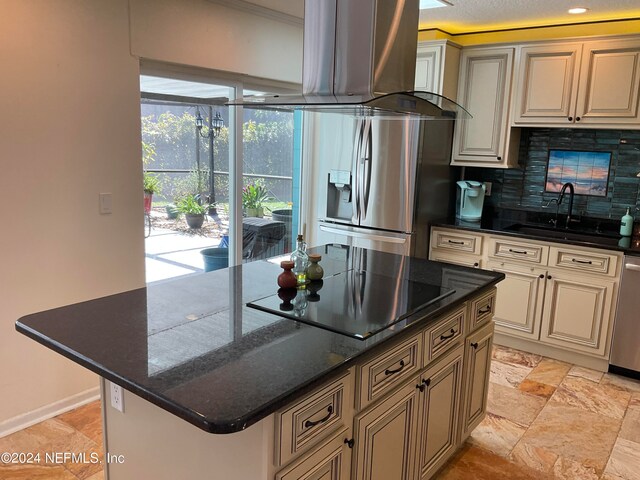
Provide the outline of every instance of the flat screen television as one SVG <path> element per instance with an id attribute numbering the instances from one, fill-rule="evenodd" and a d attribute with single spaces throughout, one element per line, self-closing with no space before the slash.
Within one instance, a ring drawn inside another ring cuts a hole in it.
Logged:
<path id="1" fill-rule="evenodd" d="M 545 188 L 545 192 L 559 192 L 564 184 L 568 182 L 573 183 L 575 190 L 575 194 L 606 197 L 612 152 L 565 150 L 553 149 L 549 151 L 549 156 Z"/>

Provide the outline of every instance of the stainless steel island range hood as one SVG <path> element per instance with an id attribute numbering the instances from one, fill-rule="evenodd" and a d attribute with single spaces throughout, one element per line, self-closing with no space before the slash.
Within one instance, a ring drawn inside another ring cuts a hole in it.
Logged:
<path id="1" fill-rule="evenodd" d="M 434 119 L 471 118 L 463 107 L 448 99 L 435 93 L 414 91 L 419 11 L 419 0 L 305 0 L 303 68 L 303 89 L 301 95 L 268 95 L 247 97 L 227 104 L 259 108 L 281 108 L 336 112 L 359 116 L 370 116 L 396 118 Z"/>

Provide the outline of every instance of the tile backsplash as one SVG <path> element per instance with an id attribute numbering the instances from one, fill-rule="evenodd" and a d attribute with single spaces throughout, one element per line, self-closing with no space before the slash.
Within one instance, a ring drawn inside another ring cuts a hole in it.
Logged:
<path id="1" fill-rule="evenodd" d="M 640 171 L 640 131 L 625 130 L 522 128 L 519 158 L 520 168 L 510 169 L 466 168 L 465 179 L 492 182 L 492 196 L 485 198 L 485 205 L 495 208 L 518 208 L 536 211 L 555 211 L 555 203 L 549 209 L 543 208 L 552 198 L 557 198 L 558 193 L 544 193 L 549 149 L 568 149 L 611 152 L 612 156 L 606 197 L 575 195 L 574 214 L 581 214 L 589 217 L 619 219 L 625 212 L 627 207 L 632 207 L 632 215 L 639 219 L 640 212 L 634 212 L 635 208 L 640 208 L 640 179 L 636 176 Z M 559 212 L 566 212 L 567 206 L 563 203 Z"/>

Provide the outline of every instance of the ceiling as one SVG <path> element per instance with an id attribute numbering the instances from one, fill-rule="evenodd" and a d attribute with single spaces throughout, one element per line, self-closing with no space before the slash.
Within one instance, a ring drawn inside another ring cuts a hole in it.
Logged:
<path id="1" fill-rule="evenodd" d="M 420 29 L 438 28 L 449 33 L 461 33 L 537 26 L 587 22 L 629 18 L 640 18 L 640 0 L 448 0 L 453 6 L 420 11 Z M 567 14 L 567 9 L 579 6 L 591 9 L 587 13 L 576 15 Z"/>
<path id="2" fill-rule="evenodd" d="M 589 22 L 615 19 L 640 18 L 640 0 L 446 0 L 453 6 L 420 11 L 420 29 L 429 29 L 438 28 L 452 34 L 560 24 Z M 237 3 L 251 4 L 294 17 L 302 18 L 304 9 L 304 0 L 233 0 Z M 568 8 L 582 6 L 590 9 L 587 13 L 578 15 L 567 14 Z"/>

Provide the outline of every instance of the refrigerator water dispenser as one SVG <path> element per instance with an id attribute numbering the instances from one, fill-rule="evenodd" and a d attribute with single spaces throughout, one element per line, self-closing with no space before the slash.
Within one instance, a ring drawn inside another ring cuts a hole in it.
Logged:
<path id="1" fill-rule="evenodd" d="M 329 174 L 327 190 L 327 217 L 336 219 L 351 220 L 353 213 L 353 209 L 351 197 L 351 172 L 347 170 L 331 170 Z"/>

